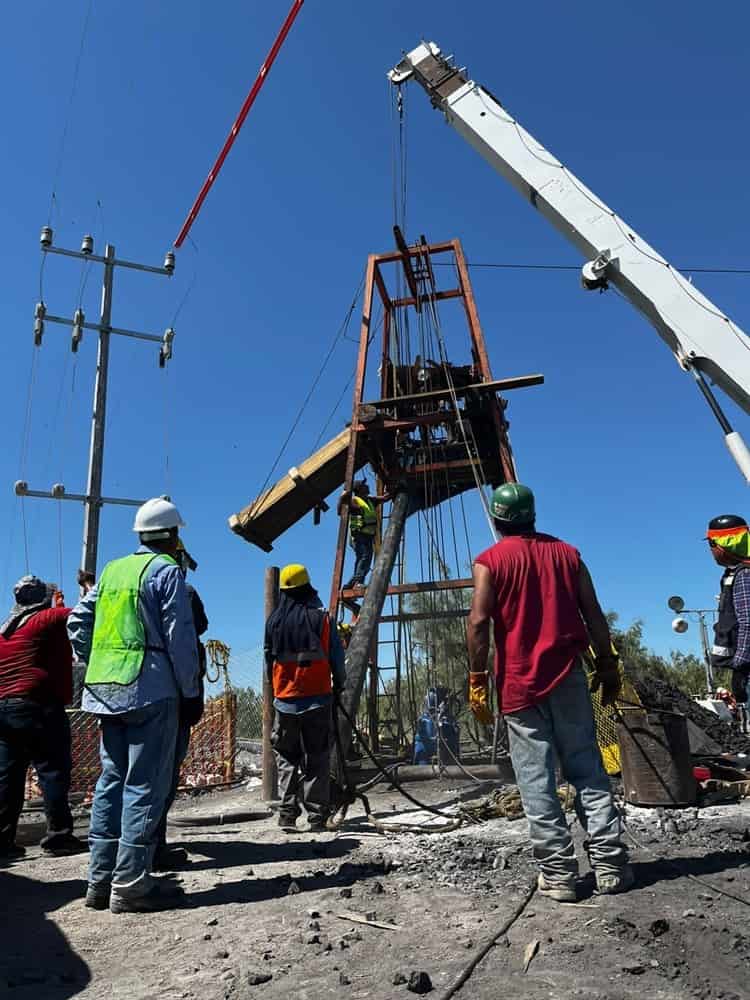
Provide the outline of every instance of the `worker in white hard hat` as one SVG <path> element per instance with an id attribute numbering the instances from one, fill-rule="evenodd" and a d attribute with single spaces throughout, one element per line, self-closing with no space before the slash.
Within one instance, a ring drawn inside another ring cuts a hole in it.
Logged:
<path id="1" fill-rule="evenodd" d="M 90 860 L 86 906 L 95 909 L 110 909 L 113 913 L 158 911 L 174 904 L 175 889 L 168 893 L 151 875 L 157 828 L 171 787 L 179 715 L 188 722 L 199 719 L 204 705 L 199 686 L 199 662 L 191 604 L 179 560 L 179 528 L 185 525 L 175 505 L 165 498 L 153 498 L 138 508 L 133 528 L 141 542 L 135 553 L 107 563 L 96 585 L 89 590 L 68 617 L 68 633 L 77 658 L 87 664 L 82 709 L 99 716 L 102 772 L 96 787 L 89 830 Z"/>

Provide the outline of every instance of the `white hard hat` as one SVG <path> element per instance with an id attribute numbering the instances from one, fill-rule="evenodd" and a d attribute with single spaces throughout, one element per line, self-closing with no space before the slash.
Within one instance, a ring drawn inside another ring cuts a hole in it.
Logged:
<path id="1" fill-rule="evenodd" d="M 186 525 L 176 507 L 170 500 L 158 496 L 147 501 L 140 507 L 136 513 L 133 530 L 140 534 L 148 534 L 164 532 Z"/>

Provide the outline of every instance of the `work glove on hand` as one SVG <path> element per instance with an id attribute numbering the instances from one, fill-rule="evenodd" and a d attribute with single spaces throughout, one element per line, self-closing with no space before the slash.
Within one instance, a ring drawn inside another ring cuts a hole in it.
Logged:
<path id="1" fill-rule="evenodd" d="M 204 702 L 202 694 L 191 698 L 180 697 L 180 721 L 191 727 L 196 725 L 202 717 L 204 709 Z"/>
<path id="2" fill-rule="evenodd" d="M 473 715 L 480 725 L 491 725 L 494 721 L 493 715 L 489 708 L 488 697 L 489 676 L 487 671 L 469 672 L 469 706 Z"/>
<path id="3" fill-rule="evenodd" d="M 748 678 L 748 674 L 742 670 L 734 669 L 732 675 L 731 687 L 733 696 L 738 703 L 747 703 L 748 699 L 747 688 Z"/>
<path id="4" fill-rule="evenodd" d="M 594 673 L 590 687 L 592 694 L 601 688 L 601 703 L 604 708 L 615 704 L 622 688 L 622 682 L 619 669 L 619 657 L 612 654 L 596 657 L 594 661 Z"/>

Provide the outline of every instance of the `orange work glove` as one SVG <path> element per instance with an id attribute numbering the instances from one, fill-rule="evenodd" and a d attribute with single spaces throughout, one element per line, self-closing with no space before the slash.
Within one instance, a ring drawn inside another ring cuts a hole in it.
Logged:
<path id="1" fill-rule="evenodd" d="M 594 673 L 591 683 L 591 691 L 596 692 L 601 686 L 601 703 L 604 708 L 615 704 L 622 688 L 622 681 L 619 668 L 619 656 L 612 654 L 607 655 L 596 657 L 594 661 Z"/>
<path id="2" fill-rule="evenodd" d="M 488 690 L 489 676 L 487 671 L 469 672 L 469 706 L 473 715 L 480 725 L 491 725 L 494 721 L 494 717 L 489 707 L 488 700 Z"/>

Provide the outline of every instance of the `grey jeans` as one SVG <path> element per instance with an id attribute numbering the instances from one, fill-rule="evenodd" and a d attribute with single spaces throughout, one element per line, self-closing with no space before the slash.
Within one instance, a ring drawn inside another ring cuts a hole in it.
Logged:
<path id="1" fill-rule="evenodd" d="M 545 699 L 535 706 L 506 716 L 511 757 L 521 798 L 528 821 L 534 856 L 543 874 L 550 881 L 567 880 L 578 875 L 578 864 L 573 843 L 557 793 L 556 764 L 558 760 L 564 777 L 575 789 L 574 809 L 588 837 L 590 862 L 595 871 L 601 874 L 617 872 L 628 862 L 627 851 L 622 842 L 620 817 L 613 801 L 609 779 L 604 769 L 596 738 L 593 714 L 587 679 L 583 668 L 577 666 Z"/>
<path id="2" fill-rule="evenodd" d="M 302 779 L 301 798 L 310 820 L 325 821 L 330 811 L 330 779 L 329 775 L 331 720 L 331 708 L 329 704 L 321 707 L 298 713 L 292 713 L 276 711 L 271 740 L 277 763 L 281 800 L 281 815 L 291 819 L 300 816 L 300 775 Z"/>

